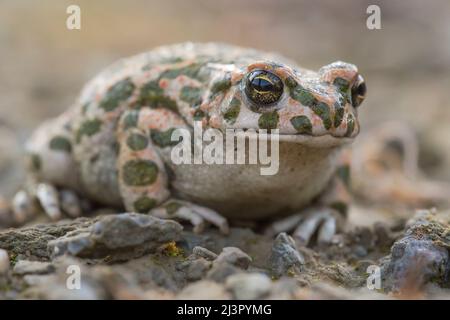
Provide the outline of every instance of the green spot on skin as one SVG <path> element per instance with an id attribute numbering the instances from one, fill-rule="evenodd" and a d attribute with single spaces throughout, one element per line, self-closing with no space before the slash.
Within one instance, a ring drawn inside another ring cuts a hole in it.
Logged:
<path id="1" fill-rule="evenodd" d="M 131 113 L 127 114 L 123 121 L 124 127 L 124 129 L 127 129 L 132 128 L 137 126 L 139 118 L 139 111 L 132 111 Z"/>
<path id="2" fill-rule="evenodd" d="M 152 184 L 156 181 L 158 173 L 158 167 L 153 161 L 149 160 L 130 160 L 124 165 L 123 170 L 122 177 L 125 184 L 129 186 L 147 186 Z"/>
<path id="3" fill-rule="evenodd" d="M 323 102 L 319 102 L 319 103 L 312 105 L 311 108 L 314 112 L 317 115 L 321 118 L 323 123 L 326 130 L 330 129 L 332 124 L 331 121 L 329 106 L 325 103 Z"/>
<path id="4" fill-rule="evenodd" d="M 311 122 L 307 116 L 297 116 L 290 119 L 291 123 L 298 133 L 303 134 L 307 134 L 311 135 L 312 133 L 312 126 Z"/>
<path id="5" fill-rule="evenodd" d="M 197 121 L 198 120 L 200 120 L 205 117 L 205 113 L 201 110 L 196 110 L 193 116 L 193 119 Z"/>
<path id="6" fill-rule="evenodd" d="M 159 86 L 159 82 L 157 81 L 151 81 L 147 83 L 141 88 L 141 89 L 138 103 L 142 105 L 151 105 L 156 99 L 164 94 L 164 93 L 163 89 Z"/>
<path id="7" fill-rule="evenodd" d="M 241 101 L 235 97 L 234 96 L 231 102 L 230 101 L 230 106 L 228 110 L 224 113 L 224 119 L 231 124 L 233 124 L 235 123 L 237 118 L 239 115 L 240 111 Z"/>
<path id="8" fill-rule="evenodd" d="M 184 75 L 190 78 L 199 79 L 197 80 L 202 80 L 199 74 L 202 66 L 203 65 L 195 63 L 188 66 L 183 67 L 181 68 L 169 69 L 163 72 L 160 76 L 161 80 L 163 78 L 170 79 L 174 79 L 181 75 Z"/>
<path id="9" fill-rule="evenodd" d="M 343 107 L 344 107 L 347 101 L 347 95 L 344 95 L 340 94 L 339 97 L 339 104 Z"/>
<path id="10" fill-rule="evenodd" d="M 293 89 L 294 89 L 298 84 L 294 78 L 290 76 L 286 78 L 285 83 L 288 88 Z"/>
<path id="11" fill-rule="evenodd" d="M 349 82 L 345 79 L 338 77 L 334 79 L 333 83 L 337 88 L 338 86 L 339 91 L 343 92 L 347 92 L 347 91 L 349 87 Z"/>
<path id="12" fill-rule="evenodd" d="M 143 135 L 139 134 L 132 134 L 128 137 L 127 142 L 127 144 L 129 148 L 135 151 L 139 151 L 144 149 L 148 146 L 148 142 L 149 142 L 147 137 Z"/>
<path id="13" fill-rule="evenodd" d="M 346 137 L 350 137 L 352 134 L 354 130 L 355 124 L 355 120 L 353 116 L 352 115 L 348 115 L 347 120 L 347 126 Z"/>
<path id="14" fill-rule="evenodd" d="M 164 91 L 159 85 L 158 81 L 150 81 L 142 87 L 139 98 L 137 102 L 138 106 L 148 106 L 152 108 L 166 108 L 175 112 L 179 111 L 176 102 L 169 97 L 164 95 Z"/>
<path id="15" fill-rule="evenodd" d="M 99 132 L 102 123 L 99 119 L 95 119 L 93 120 L 88 120 L 82 123 L 80 127 L 77 132 L 76 141 L 78 143 L 80 143 L 83 136 L 92 136 Z"/>
<path id="16" fill-rule="evenodd" d="M 49 143 L 49 147 L 51 150 L 67 152 L 67 153 L 71 153 L 72 151 L 72 147 L 71 142 L 67 138 L 60 136 L 56 136 L 51 139 Z"/>
<path id="17" fill-rule="evenodd" d="M 118 82 L 111 87 L 106 93 L 104 97 L 100 102 L 99 107 L 103 109 L 108 112 L 115 110 L 121 102 L 129 98 L 132 94 L 135 88 L 135 86 L 128 77 L 127 78 Z"/>
<path id="18" fill-rule="evenodd" d="M 336 102 L 334 105 L 335 109 L 334 127 L 336 128 L 339 127 L 342 122 L 344 115 L 345 110 L 344 109 L 340 104 Z"/>
<path id="19" fill-rule="evenodd" d="M 30 161 L 31 169 L 33 172 L 37 172 L 41 170 L 42 166 L 42 164 L 41 157 L 37 154 L 30 154 Z"/>
<path id="20" fill-rule="evenodd" d="M 180 99 L 188 103 L 192 106 L 197 106 L 201 104 L 202 102 L 202 92 L 201 88 L 195 87 L 186 86 L 181 89 L 180 95 Z"/>
<path id="21" fill-rule="evenodd" d="M 292 99 L 299 101 L 302 105 L 307 106 L 311 106 L 317 102 L 316 98 L 314 96 L 311 92 L 299 85 L 292 89 L 290 93 Z"/>
<path id="22" fill-rule="evenodd" d="M 264 129 L 276 129 L 278 125 L 279 117 L 278 113 L 275 111 L 271 112 L 262 114 L 258 120 L 258 122 L 259 128 Z"/>
<path id="23" fill-rule="evenodd" d="M 348 81 L 345 79 L 338 77 L 336 77 L 333 83 L 338 89 L 342 97 L 341 96 L 340 101 L 341 105 L 345 105 L 345 104 L 348 100 L 350 103 L 350 99 L 349 86 L 349 81 Z"/>
<path id="24" fill-rule="evenodd" d="M 165 59 L 160 63 L 167 63 L 165 64 L 172 63 L 178 63 L 183 61 L 183 58 L 179 57 L 169 57 Z"/>
<path id="25" fill-rule="evenodd" d="M 230 88 L 231 86 L 231 79 L 229 75 L 227 75 L 222 79 L 217 81 L 212 85 L 211 90 L 211 95 L 213 95 L 213 96 Z"/>
<path id="26" fill-rule="evenodd" d="M 141 89 L 141 97 L 145 98 L 146 96 L 153 95 L 159 95 L 163 94 L 163 90 L 159 85 L 159 81 L 155 80 L 154 80 L 145 84 Z"/>
<path id="27" fill-rule="evenodd" d="M 150 198 L 146 196 L 143 196 L 134 202 L 133 206 L 135 211 L 138 213 L 142 213 L 143 214 L 147 213 L 156 206 L 157 203 L 155 199 Z"/>
<path id="28" fill-rule="evenodd" d="M 160 147 L 165 148 L 163 147 L 173 146 L 179 143 L 177 142 L 179 141 L 171 141 L 171 137 L 173 132 L 176 128 L 171 128 L 165 131 L 152 130 L 150 135 L 153 142 L 155 144 Z"/>

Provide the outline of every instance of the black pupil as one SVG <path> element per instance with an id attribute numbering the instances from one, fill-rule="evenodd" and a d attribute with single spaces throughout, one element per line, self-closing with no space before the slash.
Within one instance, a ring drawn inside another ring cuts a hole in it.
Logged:
<path id="1" fill-rule="evenodd" d="M 264 92 L 273 91 L 274 86 L 273 85 L 273 84 L 265 79 L 259 77 L 255 77 L 251 82 L 253 86 L 256 90 Z"/>
<path id="2" fill-rule="evenodd" d="M 356 89 L 356 93 L 360 96 L 365 96 L 367 90 L 366 86 L 364 82 L 363 82 L 359 84 Z"/>

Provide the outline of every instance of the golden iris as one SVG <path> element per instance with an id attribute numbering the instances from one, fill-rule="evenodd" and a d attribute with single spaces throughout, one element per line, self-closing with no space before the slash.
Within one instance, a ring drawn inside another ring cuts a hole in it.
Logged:
<path id="1" fill-rule="evenodd" d="M 256 70 L 249 73 L 246 81 L 245 92 L 249 99 L 258 105 L 270 105 L 278 101 L 282 95 L 283 91 L 283 83 L 281 79 L 273 73 L 263 70 Z"/>

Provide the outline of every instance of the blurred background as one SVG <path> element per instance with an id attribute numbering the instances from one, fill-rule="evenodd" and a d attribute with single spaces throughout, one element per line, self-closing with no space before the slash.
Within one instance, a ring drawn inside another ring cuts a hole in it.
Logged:
<path id="1" fill-rule="evenodd" d="M 10 196 L 22 182 L 24 174 L 19 160 L 23 144 L 33 129 L 45 119 L 59 114 L 74 102 L 84 83 L 116 59 L 148 50 L 156 46 L 186 41 L 220 41 L 265 50 L 276 51 L 297 61 L 305 67 L 314 69 L 336 60 L 343 60 L 356 64 L 367 81 L 369 97 L 360 109 L 363 133 L 385 121 L 400 120 L 413 127 L 421 142 L 420 164 L 430 177 L 450 181 L 450 0 L 417 0 L 355 1 L 234 0 L 119 1 L 1 0 L 0 8 L 0 194 Z M 71 3 L 81 6 L 81 30 L 67 30 L 66 25 L 66 9 Z M 368 30 L 366 26 L 366 9 L 372 3 L 381 7 L 381 30 Z"/>

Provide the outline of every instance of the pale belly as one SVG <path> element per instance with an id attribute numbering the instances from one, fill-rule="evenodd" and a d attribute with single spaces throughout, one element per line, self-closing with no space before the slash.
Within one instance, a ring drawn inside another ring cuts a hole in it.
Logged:
<path id="1" fill-rule="evenodd" d="M 281 142 L 279 148 L 279 169 L 276 175 L 261 175 L 260 165 L 200 165 L 184 164 L 173 167 L 175 178 L 172 182 L 172 189 L 180 197 L 198 204 L 206 206 L 216 210 L 228 218 L 245 219 L 261 219 L 276 215 L 288 214 L 300 210 L 308 204 L 324 190 L 336 169 L 340 147 L 324 147 L 316 148 L 294 143 Z"/>

